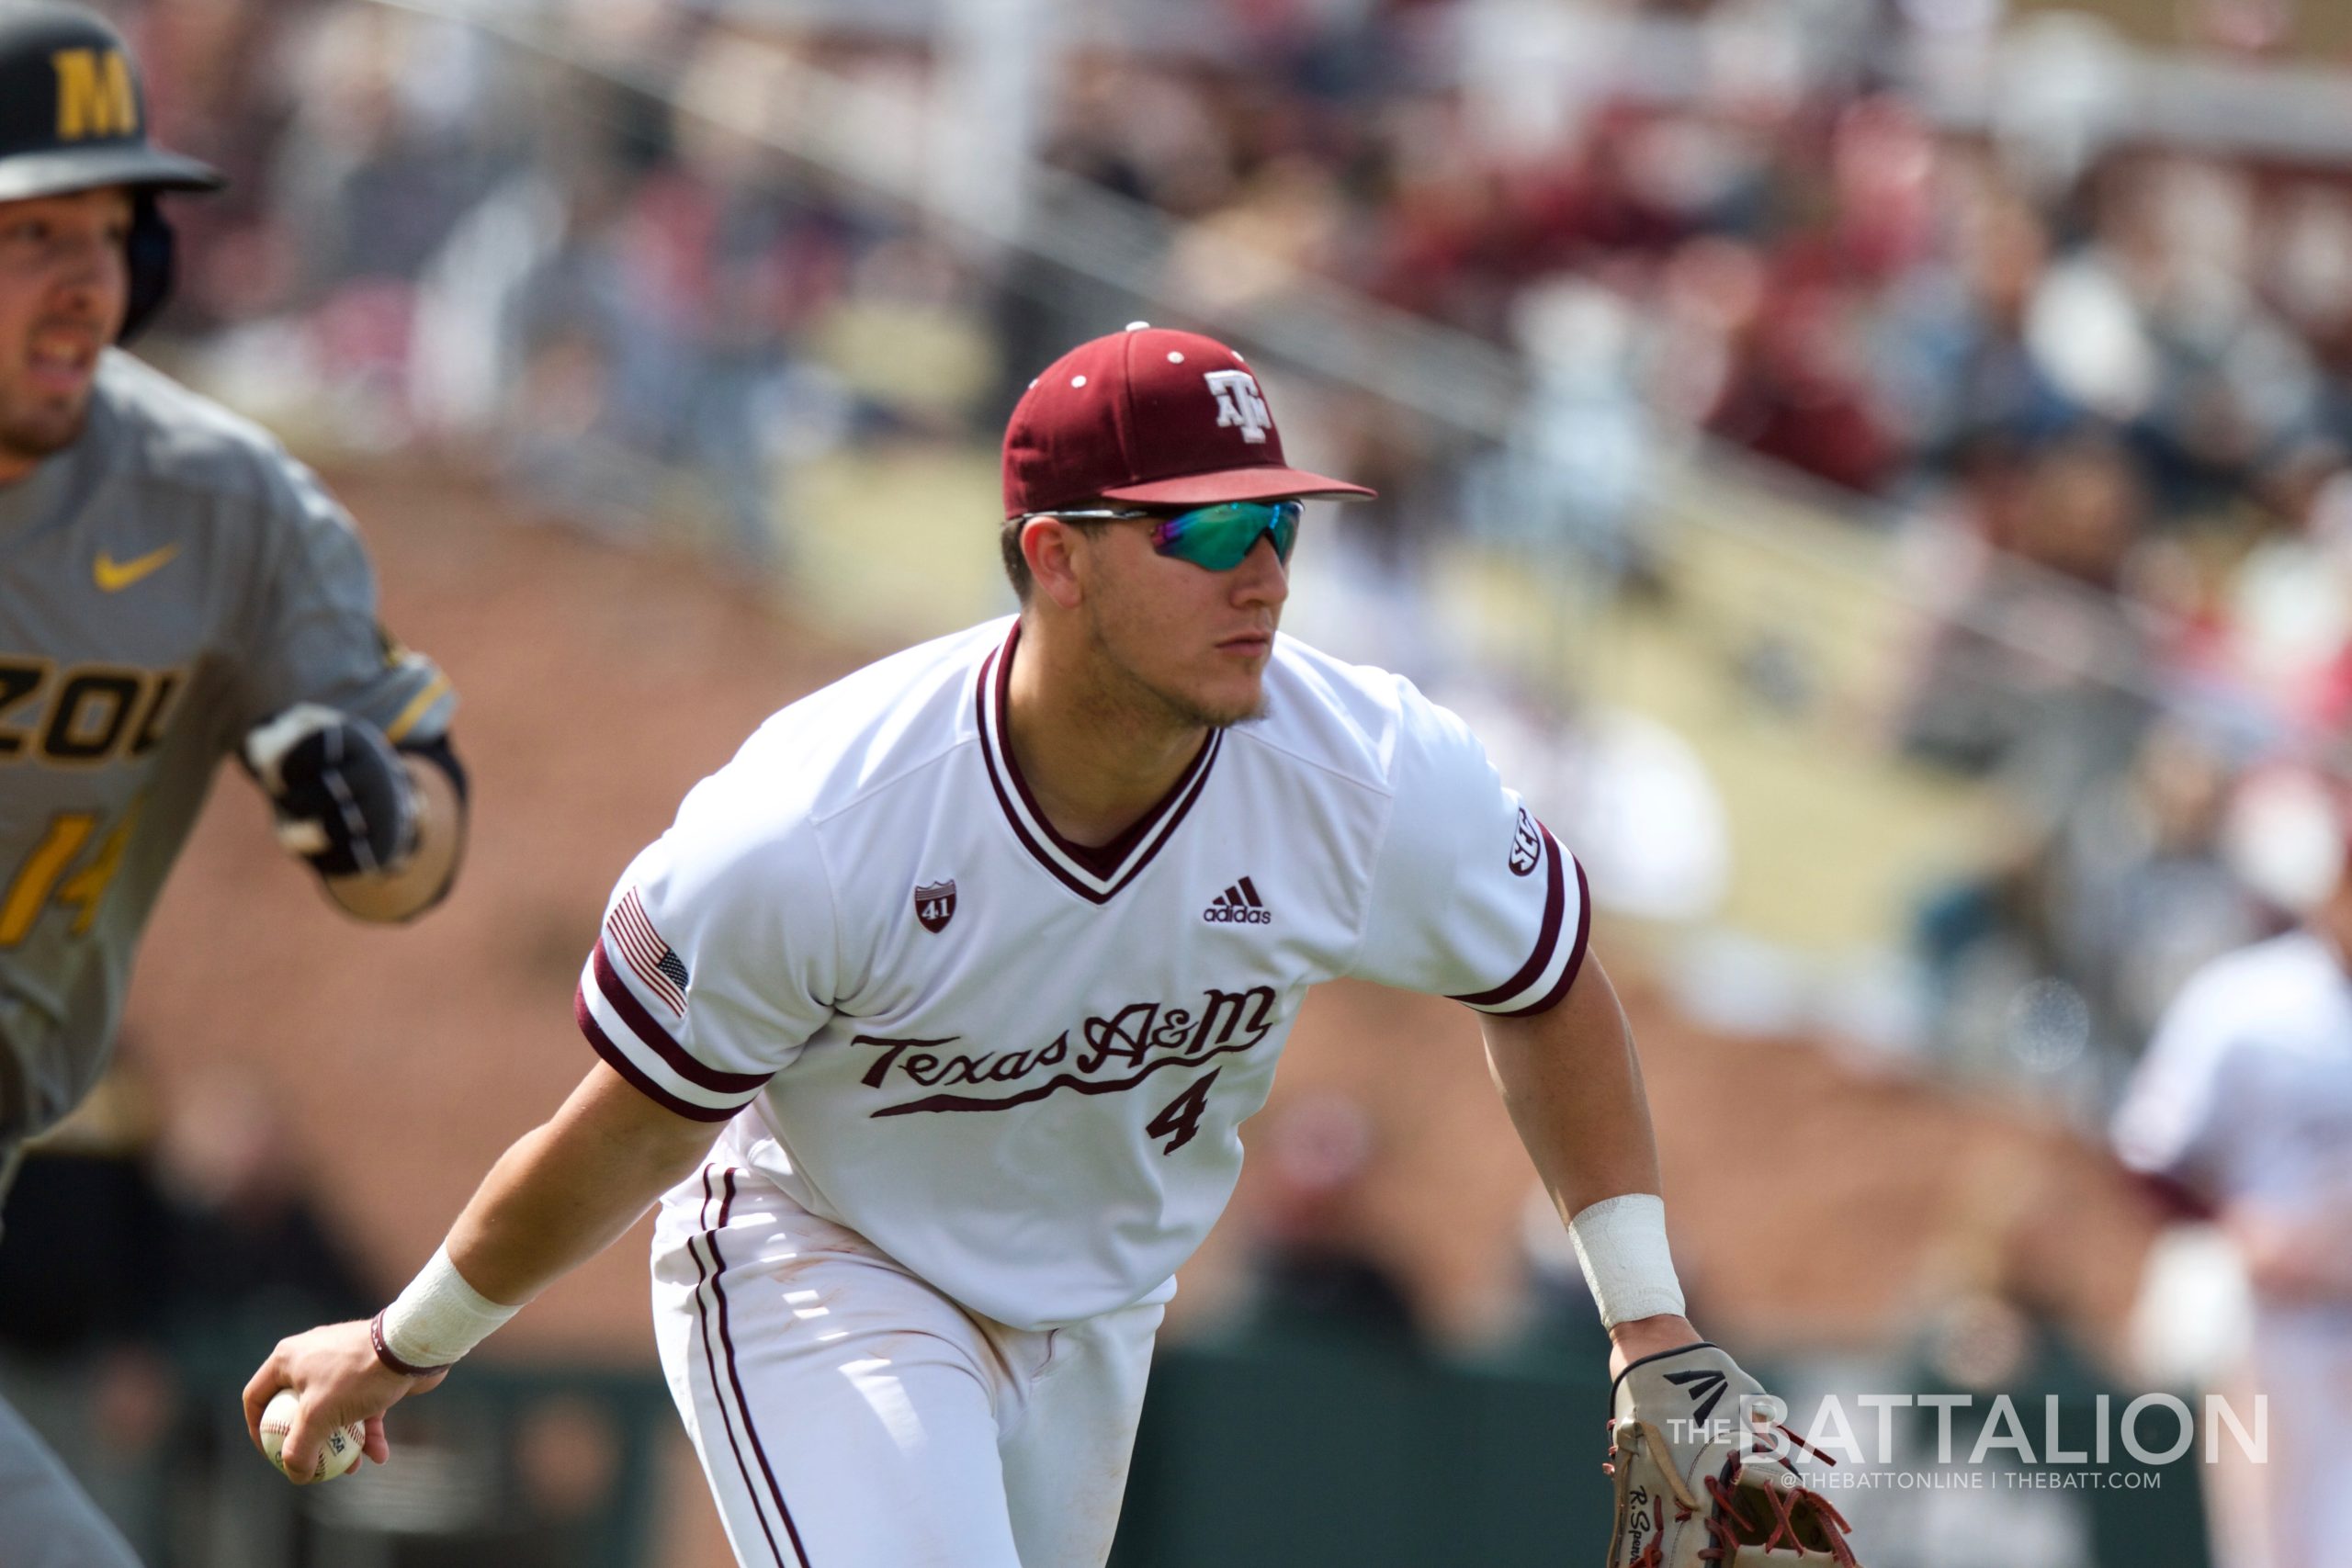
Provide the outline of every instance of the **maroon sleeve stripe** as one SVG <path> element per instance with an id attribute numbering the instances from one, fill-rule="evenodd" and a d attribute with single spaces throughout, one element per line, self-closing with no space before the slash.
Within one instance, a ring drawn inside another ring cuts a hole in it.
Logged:
<path id="1" fill-rule="evenodd" d="M 682 1099 L 646 1076 L 605 1033 L 590 1011 L 583 989 L 575 992 L 575 1019 L 585 1037 L 602 1059 L 635 1088 L 660 1105 L 680 1116 L 699 1122 L 717 1122 L 730 1120 L 741 1106 L 706 1107 Z"/>
<path id="2" fill-rule="evenodd" d="M 635 1035 L 681 1077 L 714 1093 L 735 1094 L 761 1089 L 772 1075 L 730 1073 L 713 1068 L 695 1058 L 656 1020 L 628 988 L 608 960 L 604 941 L 598 942 L 591 964 L 601 993 Z"/>
<path id="3" fill-rule="evenodd" d="M 1500 986 L 1476 994 L 1453 995 L 1450 998 L 1474 1007 L 1487 1007 L 1516 996 L 1532 985 L 1549 964 L 1558 938 L 1565 902 L 1561 851 L 1547 828 L 1538 821 L 1546 852 L 1546 889 L 1544 913 L 1532 953 L 1520 970 Z"/>
<path id="4" fill-rule="evenodd" d="M 1559 977 L 1539 1000 L 1524 1008 L 1510 1010 L 1493 1015 L 1508 1017 L 1529 1017 L 1550 1010 L 1565 998 L 1579 972 L 1588 949 L 1590 922 L 1590 901 L 1588 883 L 1581 863 L 1576 863 L 1578 892 L 1578 919 L 1577 935 L 1566 963 Z"/>

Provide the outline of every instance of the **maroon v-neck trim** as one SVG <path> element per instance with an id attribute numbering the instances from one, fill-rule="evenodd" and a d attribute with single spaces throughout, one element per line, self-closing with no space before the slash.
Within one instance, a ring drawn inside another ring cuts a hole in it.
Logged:
<path id="1" fill-rule="evenodd" d="M 1185 794 L 1196 775 L 1203 772 L 1221 736 L 1211 730 L 1182 774 L 1145 815 L 1111 842 L 1099 846 L 1081 846 L 1063 836 L 1044 814 L 1021 772 L 1009 739 L 1010 676 L 1021 627 L 1015 621 L 999 658 L 993 678 L 996 686 L 994 710 L 1004 768 L 1029 818 L 1060 852 L 1100 878 L 1113 878 L 1126 857 Z"/>
<path id="2" fill-rule="evenodd" d="M 1102 846 L 1079 846 L 1057 831 L 1047 819 L 1022 775 L 1009 741 L 1006 719 L 1012 664 L 1021 630 L 1016 621 L 1001 648 L 991 651 L 982 662 L 976 683 L 976 700 L 982 754 L 995 795 L 1016 837 L 1035 858 L 1069 888 L 1092 902 L 1103 903 L 1137 877 L 1175 831 L 1198 797 L 1222 744 L 1222 731 L 1212 730 L 1183 773 L 1154 807 L 1114 841 Z"/>

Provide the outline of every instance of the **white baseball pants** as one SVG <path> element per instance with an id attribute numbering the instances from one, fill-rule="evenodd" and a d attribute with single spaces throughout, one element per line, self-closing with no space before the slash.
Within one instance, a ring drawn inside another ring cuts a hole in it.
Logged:
<path id="1" fill-rule="evenodd" d="M 1135 1305 L 1059 1330 L 1023 1331 L 974 1316 L 854 1232 L 810 1215 L 753 1170 L 729 1163 L 724 1141 L 709 1165 L 663 1198 L 652 1250 L 654 1317 L 662 1366 L 740 1562 L 750 1568 L 1102 1568 L 1113 1544 L 1160 1304 Z"/>
<path id="2" fill-rule="evenodd" d="M 2305 1311 L 2258 1309 L 2249 1365 L 2220 1388 L 2249 1426 L 2255 1422 L 2255 1398 L 2267 1395 L 2269 1448 L 2262 1463 L 2248 1462 L 2233 1437 L 2220 1439 L 2221 1464 L 2202 1467 L 2214 1561 L 2220 1568 L 2352 1568 L 2352 1495 L 2344 1480 L 2344 1411 L 2352 1405 L 2352 1334 L 2340 1314 L 2323 1309 Z"/>

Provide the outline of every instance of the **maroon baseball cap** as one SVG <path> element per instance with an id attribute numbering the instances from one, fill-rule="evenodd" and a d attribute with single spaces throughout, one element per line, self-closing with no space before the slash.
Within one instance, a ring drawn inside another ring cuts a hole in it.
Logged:
<path id="1" fill-rule="evenodd" d="M 1010 418 L 1001 454 L 1006 517 L 1049 511 L 1098 497 L 1157 507 L 1303 496 L 1364 499 L 1376 493 L 1370 489 L 1285 465 L 1278 431 L 1254 375 L 1238 354 L 1210 337 L 1136 322 L 1125 331 L 1089 341 L 1061 357 L 1032 382 Z"/>

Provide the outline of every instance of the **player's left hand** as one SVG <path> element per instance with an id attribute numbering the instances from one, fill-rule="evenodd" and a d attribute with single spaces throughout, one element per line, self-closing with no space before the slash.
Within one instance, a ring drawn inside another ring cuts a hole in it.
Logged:
<path id="1" fill-rule="evenodd" d="M 1857 1568 L 1844 1521 L 1826 1499 L 1804 1485 L 1789 1455 L 1795 1436 L 1781 1423 L 1780 1407 L 1729 1356 L 1710 1343 L 1701 1342 L 1645 1356 L 1618 1371 L 1612 1392 L 1611 1470 L 1616 1504 L 1608 1568 L 1761 1568 L 1768 1563 L 1792 1568 Z"/>
<path id="2" fill-rule="evenodd" d="M 314 1471 L 319 1446 L 336 1427 L 356 1424 L 364 1426 L 363 1451 L 369 1460 L 384 1464 L 390 1452 L 383 1423 L 384 1412 L 406 1395 L 429 1391 L 447 1378 L 447 1368 L 422 1377 L 409 1377 L 389 1368 L 376 1356 L 368 1322 L 357 1321 L 323 1326 L 281 1340 L 243 1389 L 243 1401 L 249 1436 L 262 1449 L 260 1424 L 270 1400 L 282 1389 L 291 1388 L 301 1400 L 301 1416 L 282 1441 L 285 1472 L 299 1484 Z"/>
<path id="3" fill-rule="evenodd" d="M 379 730 L 367 721 L 319 705 L 304 703 L 292 705 L 254 728 L 244 739 L 243 759 L 273 802 L 279 842 L 329 877 L 383 873 L 396 868 L 415 847 L 419 822 L 414 786 L 397 752 Z"/>

